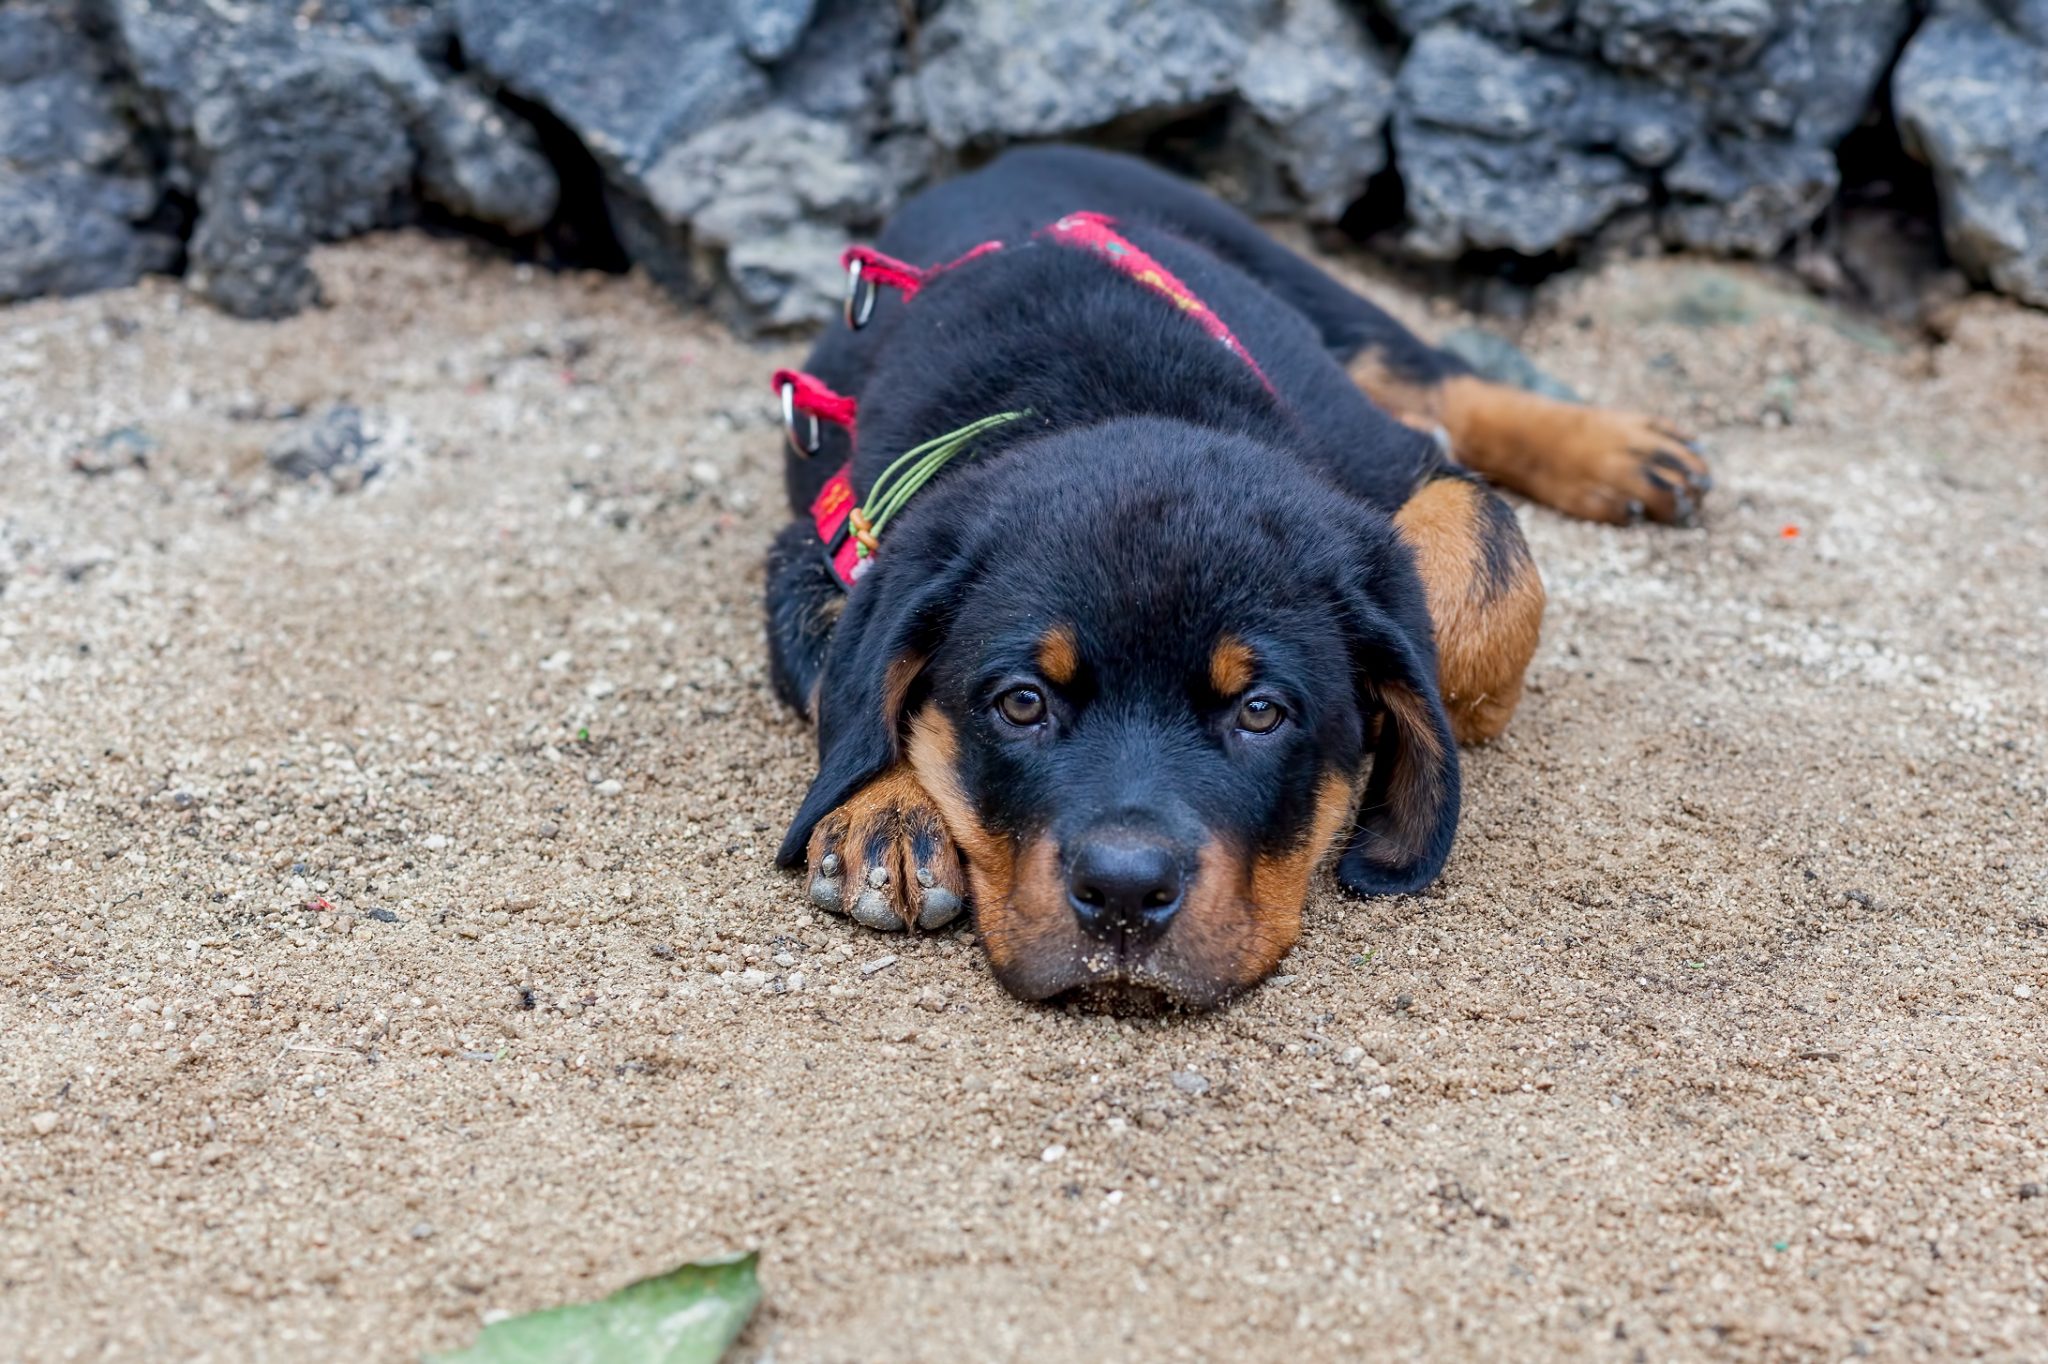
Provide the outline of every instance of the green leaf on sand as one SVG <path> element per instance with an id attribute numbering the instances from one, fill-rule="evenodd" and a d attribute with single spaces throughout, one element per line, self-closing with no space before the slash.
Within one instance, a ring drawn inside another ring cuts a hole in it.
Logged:
<path id="1" fill-rule="evenodd" d="M 431 1364 L 716 1364 L 748 1320 L 762 1295 L 756 1274 L 757 1254 L 748 1254 L 683 1265 L 673 1271 L 636 1282 L 599 1301 L 555 1308 L 497 1322 L 485 1328 L 473 1345 L 464 1351 L 433 1357 Z"/>

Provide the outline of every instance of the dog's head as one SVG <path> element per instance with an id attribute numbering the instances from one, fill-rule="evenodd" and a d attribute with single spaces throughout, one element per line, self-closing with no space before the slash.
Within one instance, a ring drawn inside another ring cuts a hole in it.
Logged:
<path id="1" fill-rule="evenodd" d="M 1025 999 L 1073 995 L 1121 1005 L 1211 1006 L 1264 978 L 1297 940 L 1312 871 L 1341 840 L 1340 880 L 1363 894 L 1416 890 L 1437 875 L 1450 847 L 1460 801 L 1456 752 L 1438 695 L 1430 623 L 1412 561 L 1385 519 L 1319 481 L 1286 455 L 1254 441 L 1160 420 L 1130 420 L 1039 438 L 988 468 L 967 469 L 892 532 L 873 570 L 853 593 L 830 651 L 818 708 L 823 767 L 783 847 L 793 862 L 818 819 L 906 754 L 966 860 L 978 923 L 998 979 Z"/>

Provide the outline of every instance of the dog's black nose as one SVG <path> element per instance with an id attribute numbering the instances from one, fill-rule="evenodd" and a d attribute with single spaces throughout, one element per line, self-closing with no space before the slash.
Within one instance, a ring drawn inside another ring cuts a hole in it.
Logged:
<path id="1" fill-rule="evenodd" d="M 1180 859 L 1172 845 L 1153 836 L 1129 831 L 1108 831 L 1088 835 L 1072 853 L 1067 874 L 1069 900 L 1084 931 L 1106 942 L 1138 946 L 1158 938 L 1181 906 L 1183 887 Z"/>

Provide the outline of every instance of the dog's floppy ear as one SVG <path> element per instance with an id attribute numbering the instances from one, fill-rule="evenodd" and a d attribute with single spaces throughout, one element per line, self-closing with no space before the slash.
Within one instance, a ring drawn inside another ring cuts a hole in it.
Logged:
<path id="1" fill-rule="evenodd" d="M 1370 778 L 1361 801 L 1356 829 L 1337 865 L 1337 878 L 1347 889 L 1362 895 L 1401 894 L 1422 889 L 1437 877 L 1449 855 L 1460 813 L 1460 777 L 1458 753 L 1440 697 L 1432 631 L 1419 585 L 1381 577 L 1376 594 L 1362 585 L 1347 594 L 1344 609 L 1360 712 L 1367 726 L 1378 716 Z M 1376 554 L 1383 574 L 1399 569 Z"/>
<path id="2" fill-rule="evenodd" d="M 902 757 L 902 725 L 925 666 L 951 622 L 963 576 L 958 558 L 906 538 L 890 547 L 852 592 L 826 652 L 816 707 L 820 768 L 776 855 L 779 866 L 792 867 L 803 863 L 807 844 L 816 823 Z"/>

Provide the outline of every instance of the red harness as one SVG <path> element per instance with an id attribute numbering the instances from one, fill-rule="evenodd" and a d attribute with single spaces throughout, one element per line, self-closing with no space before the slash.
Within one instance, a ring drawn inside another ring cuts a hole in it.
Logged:
<path id="1" fill-rule="evenodd" d="M 1069 213 L 1032 236 L 1096 255 L 1136 282 L 1168 299 L 1188 318 L 1250 368 L 1269 393 L 1274 391 L 1270 380 L 1220 317 L 1173 273 L 1115 229 L 1113 219 L 1097 212 Z M 811 516 L 833 575 L 848 588 L 872 565 L 875 542 L 855 502 L 851 458 L 823 485 L 811 506 Z M 1004 242 L 991 240 L 946 263 L 922 268 L 862 246 L 848 247 L 841 258 L 849 279 L 845 320 L 856 330 L 869 319 L 877 287 L 896 288 L 907 301 L 937 277 L 1004 248 Z M 786 432 L 794 449 L 808 458 L 820 447 L 818 422 L 829 422 L 854 435 L 859 402 L 801 371 L 785 369 L 774 373 L 771 384 L 782 399 Z M 810 418 L 809 441 L 799 436 L 797 415 Z"/>

